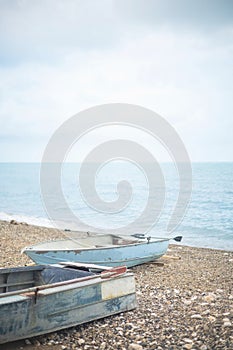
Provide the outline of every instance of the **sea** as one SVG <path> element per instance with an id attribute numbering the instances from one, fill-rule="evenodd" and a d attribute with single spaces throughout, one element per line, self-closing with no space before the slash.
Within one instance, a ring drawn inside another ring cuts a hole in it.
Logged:
<path id="1" fill-rule="evenodd" d="M 220 249 L 233 251 L 233 163 L 192 163 L 192 193 L 183 218 L 173 232 L 167 232 L 167 226 L 179 194 L 179 178 L 176 167 L 173 163 L 160 163 L 161 170 L 165 180 L 163 191 L 165 195 L 159 218 L 148 229 L 146 221 L 140 220 L 141 214 L 146 209 L 149 193 L 149 187 L 147 175 L 142 167 L 135 166 L 135 164 L 124 161 L 114 161 L 100 167 L 96 173 L 91 174 L 95 188 L 94 194 L 104 202 L 111 204 L 112 201 L 116 201 L 119 195 L 117 191 L 119 182 L 123 180 L 129 183 L 132 191 L 130 200 L 122 209 L 111 212 L 98 209 L 89 203 L 82 190 L 79 179 L 81 163 L 66 163 L 62 165 L 61 182 L 61 187 L 68 207 L 82 224 L 77 229 L 85 229 L 91 226 L 99 230 L 122 230 L 139 218 L 137 224 L 140 231 L 145 230 L 149 235 L 158 237 L 183 235 L 182 245 Z M 0 220 L 26 222 L 30 224 L 49 227 L 56 227 L 56 224 L 47 209 L 44 197 L 42 196 L 40 175 L 41 163 L 0 163 Z M 64 202 L 61 206 L 58 199 L 56 203 L 56 193 L 54 193 L 54 210 L 65 224 L 68 230 L 70 222 L 63 220 Z M 157 198 L 153 198 L 156 206 Z M 137 233 L 137 226 L 134 231 Z"/>

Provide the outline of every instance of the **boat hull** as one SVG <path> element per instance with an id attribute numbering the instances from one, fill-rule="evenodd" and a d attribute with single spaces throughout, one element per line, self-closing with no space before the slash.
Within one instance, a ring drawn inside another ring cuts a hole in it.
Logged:
<path id="1" fill-rule="evenodd" d="M 111 315 L 130 310 L 136 307 L 135 288 L 135 284 L 133 274 L 129 273 L 120 275 L 109 278 L 94 278 L 86 281 L 74 283 L 67 282 L 60 286 L 50 286 L 47 288 L 33 292 L 24 293 L 19 290 L 17 294 L 0 298 L 0 313 L 3 318 L 0 327 L 0 343 L 4 343 L 47 333 L 70 327 Z"/>
<path id="2" fill-rule="evenodd" d="M 163 240 L 157 241 L 158 240 L 147 243 L 140 243 L 121 246 L 99 248 L 87 249 L 52 249 L 52 245 L 50 250 L 39 249 L 39 245 L 36 247 L 25 248 L 23 252 L 29 256 L 36 264 L 52 264 L 64 261 L 69 261 L 87 263 L 91 263 L 113 267 L 114 266 L 119 266 L 123 265 L 128 267 L 132 267 L 141 264 L 153 261 L 163 256 L 166 252 L 169 244 L 169 240 Z"/>

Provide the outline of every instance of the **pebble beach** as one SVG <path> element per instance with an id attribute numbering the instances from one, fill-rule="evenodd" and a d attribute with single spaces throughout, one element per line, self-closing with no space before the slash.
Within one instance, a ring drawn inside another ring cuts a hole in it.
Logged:
<path id="1" fill-rule="evenodd" d="M 146 264 L 130 269 L 135 273 L 137 302 L 139 306 L 135 310 L 106 318 L 65 330 L 0 346 L 0 349 L 9 350 L 13 349 L 72 350 L 94 349 L 101 350 L 162 350 L 167 349 L 172 350 L 179 349 L 206 350 L 233 349 L 233 252 L 219 250 L 196 248 L 179 245 L 170 245 L 166 256 L 155 263 Z M 23 223 L 0 221 L 0 267 L 6 267 L 21 266 L 32 263 L 25 255 L 21 255 L 21 249 L 28 245 L 45 240 L 65 237 L 59 230 L 48 228 L 28 225 Z"/>

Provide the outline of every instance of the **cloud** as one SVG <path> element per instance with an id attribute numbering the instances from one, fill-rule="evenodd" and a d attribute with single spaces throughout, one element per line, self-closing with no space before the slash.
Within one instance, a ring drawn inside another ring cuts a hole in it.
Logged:
<path id="1" fill-rule="evenodd" d="M 99 1 L 91 0 L 48 0 L 37 0 L 33 1 L 27 0 L 9 1 L 1 0 L 0 5 L 1 9 L 0 14 L 0 62 L 5 65 L 13 65 L 28 61 L 37 60 L 52 64 L 61 62 L 64 56 L 71 53 L 75 50 L 103 50 L 114 48 L 119 45 L 125 40 L 135 40 L 146 32 L 150 32 L 164 27 L 182 31 L 207 31 L 211 36 L 214 31 L 233 27 L 233 2 L 229 0 L 198 0 L 194 1 L 178 0 L 144 0 L 103 0 Z"/>
<path id="2" fill-rule="evenodd" d="M 164 25 L 184 29 L 193 29 L 197 31 L 205 29 L 213 29 L 230 25 L 232 26 L 233 20 L 233 2 L 230 0 L 197 0 L 193 1 L 181 0 L 147 0 L 146 2 L 143 0 L 130 0 L 126 1 L 122 0 L 116 0 L 114 4 L 120 15 L 129 20 L 143 24 L 147 26 L 159 26 Z"/>
<path id="3" fill-rule="evenodd" d="M 99 3 L 92 1 L 36 1 L 0 2 L 1 10 L 1 28 L 5 28 L 5 36 L 1 29 L 0 43 L 5 45 L 5 57 L 0 68 L 0 134 L 4 147 L 0 147 L 0 160 L 40 160 L 48 139 L 59 125 L 68 118 L 79 111 L 97 104 L 115 102 L 135 103 L 152 109 L 166 118 L 179 132 L 187 147 L 193 160 L 217 159 L 232 160 L 230 133 L 232 129 L 231 115 L 233 108 L 232 98 L 233 82 L 229 77 L 232 70 L 233 55 L 232 30 L 228 20 L 224 22 L 219 20 L 218 29 L 216 23 L 214 34 L 204 33 L 198 29 L 198 23 L 191 25 L 198 30 L 181 31 L 176 24 L 177 19 L 167 21 L 174 27 L 163 26 L 165 13 L 160 11 L 161 23 L 159 27 L 155 26 L 153 20 L 147 24 L 146 13 L 152 12 L 151 7 L 155 3 L 164 10 L 166 2 L 146 2 L 141 12 L 141 17 L 129 13 L 130 0 L 124 4 L 120 1 L 114 2 L 105 0 Z M 136 1 L 132 11 L 142 6 L 141 2 Z M 187 6 L 183 10 L 184 18 Z"/>
<path id="4" fill-rule="evenodd" d="M 6 64 L 13 64 L 27 60 L 43 60 L 48 61 L 61 60 L 61 57 L 70 52 L 73 48 L 86 50 L 96 48 L 103 49 L 107 46 L 111 46 L 117 39 L 116 32 L 114 28 L 115 17 L 112 14 L 112 2 L 107 0 L 101 0 L 101 3 L 91 0 L 84 1 L 78 0 L 70 0 L 64 1 L 58 0 L 38 0 L 34 1 L 26 0 L 5 2 L 0 3 L 1 8 L 0 15 L 0 29 L 1 61 Z"/>

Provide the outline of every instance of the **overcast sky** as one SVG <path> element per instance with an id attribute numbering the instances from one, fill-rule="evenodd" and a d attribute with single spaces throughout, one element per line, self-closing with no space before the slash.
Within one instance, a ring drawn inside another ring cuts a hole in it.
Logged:
<path id="1" fill-rule="evenodd" d="M 59 0 L 0 0 L 0 161 L 40 161 L 45 147 L 51 135 L 65 120 L 81 110 L 99 104 L 114 102 L 123 102 L 137 104 L 152 109 L 168 120 L 175 128 L 186 145 L 192 161 L 233 161 L 233 0 Z"/>

